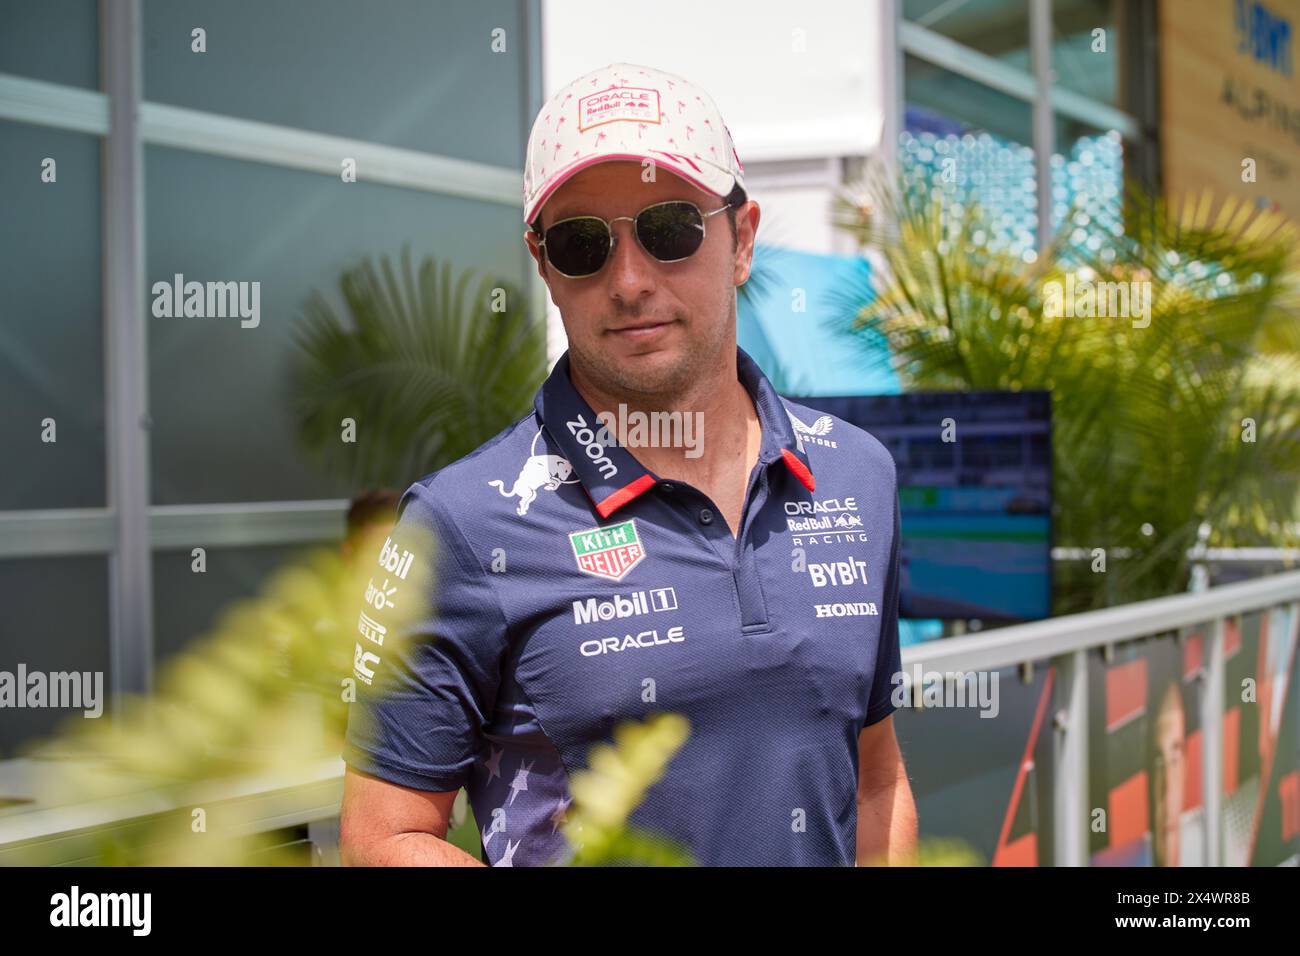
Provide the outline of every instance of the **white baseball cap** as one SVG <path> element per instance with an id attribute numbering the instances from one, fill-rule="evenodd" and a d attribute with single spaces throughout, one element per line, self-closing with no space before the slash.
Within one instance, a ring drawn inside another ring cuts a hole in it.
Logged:
<path id="1" fill-rule="evenodd" d="M 724 198 L 738 185 L 743 189 L 743 166 L 717 107 L 707 92 L 679 76 L 637 64 L 613 63 L 578 78 L 557 91 L 539 112 L 529 136 L 524 169 L 524 222 L 531 223 L 546 200 L 565 180 L 590 165 L 609 160 L 650 160 L 704 190 Z"/>

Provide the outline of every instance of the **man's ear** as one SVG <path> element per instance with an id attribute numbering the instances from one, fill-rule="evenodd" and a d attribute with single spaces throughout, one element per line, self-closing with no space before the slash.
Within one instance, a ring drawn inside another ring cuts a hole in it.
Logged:
<path id="1" fill-rule="evenodd" d="M 524 234 L 524 238 L 527 248 L 537 264 L 538 274 L 543 280 L 547 279 L 545 267 L 545 259 L 542 247 L 539 244 L 539 236 L 529 227 Z"/>
<path id="2" fill-rule="evenodd" d="M 758 204 L 755 200 L 749 200 L 737 209 L 737 237 L 733 260 L 733 282 L 738 286 L 748 280 L 751 271 L 756 234 L 761 214 Z"/>

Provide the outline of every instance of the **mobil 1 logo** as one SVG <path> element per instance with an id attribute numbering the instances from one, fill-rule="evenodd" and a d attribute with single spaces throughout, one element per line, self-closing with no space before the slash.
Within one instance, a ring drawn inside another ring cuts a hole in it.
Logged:
<path id="1" fill-rule="evenodd" d="M 618 594 L 604 599 L 590 598 L 572 601 L 574 624 L 588 624 L 644 615 L 649 613 L 674 610 L 678 608 L 675 590 L 671 587 L 640 590 L 627 594 Z"/>

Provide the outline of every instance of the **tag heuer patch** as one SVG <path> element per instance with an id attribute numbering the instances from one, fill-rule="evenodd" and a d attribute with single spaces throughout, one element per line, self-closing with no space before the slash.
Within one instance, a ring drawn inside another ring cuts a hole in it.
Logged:
<path id="1" fill-rule="evenodd" d="M 644 558 L 645 554 L 634 524 L 634 518 L 618 524 L 570 533 L 569 537 L 579 570 L 585 573 L 618 581 Z"/>

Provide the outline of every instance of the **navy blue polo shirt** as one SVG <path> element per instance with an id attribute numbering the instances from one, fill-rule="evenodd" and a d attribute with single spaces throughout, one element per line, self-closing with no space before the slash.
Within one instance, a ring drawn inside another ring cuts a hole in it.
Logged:
<path id="1" fill-rule="evenodd" d="M 592 410 L 570 383 L 567 352 L 538 392 L 534 411 L 462 459 L 412 484 L 401 497 L 399 519 L 380 555 L 370 587 L 389 592 L 412 560 L 416 533 L 429 533 L 438 542 L 430 605 L 400 642 L 374 642 L 383 610 L 367 609 L 356 644 L 358 698 L 352 707 L 343 757 L 353 768 L 414 789 L 446 792 L 466 786 L 489 864 L 536 865 L 562 861 L 569 853 L 560 827 L 570 805 L 569 775 L 585 767 L 591 746 L 612 740 L 615 725 L 667 710 L 689 720 L 690 736 L 630 818 L 632 825 L 674 839 L 701 865 L 854 865 L 859 732 L 892 712 L 893 677 L 900 669 L 897 628 L 899 519 L 894 462 L 880 443 L 850 423 L 782 399 L 749 356 L 738 349 L 738 375 L 755 404 L 763 432 L 759 459 L 748 481 L 741 527 L 734 538 L 713 501 L 686 482 L 660 479 L 603 434 Z"/>

